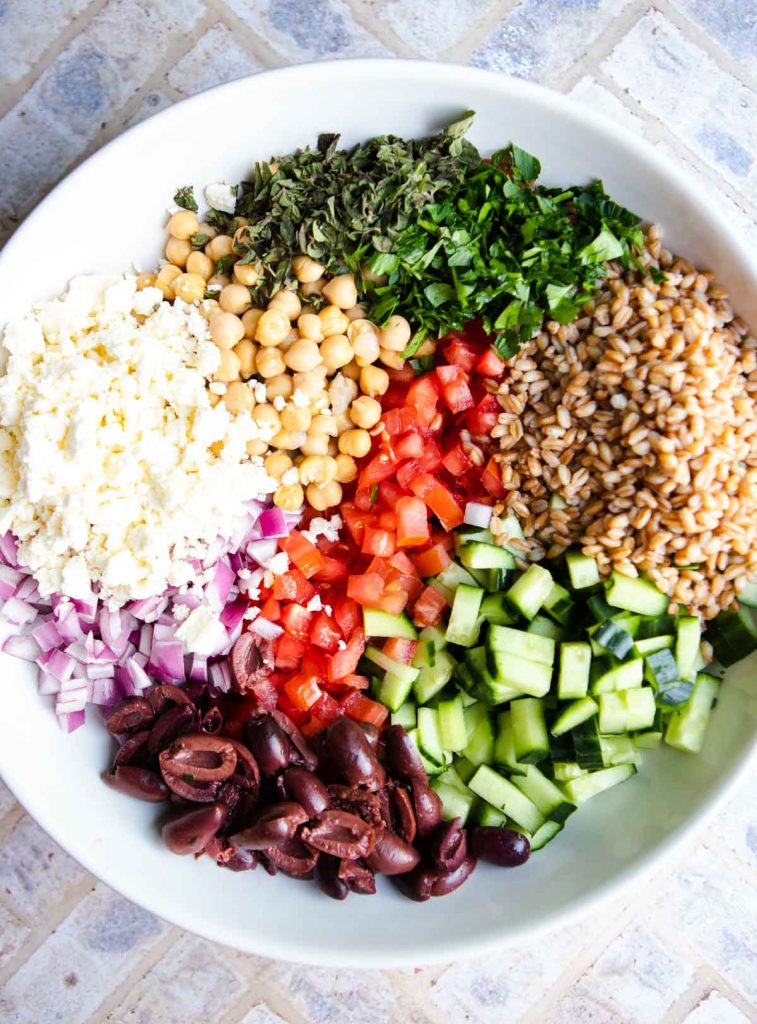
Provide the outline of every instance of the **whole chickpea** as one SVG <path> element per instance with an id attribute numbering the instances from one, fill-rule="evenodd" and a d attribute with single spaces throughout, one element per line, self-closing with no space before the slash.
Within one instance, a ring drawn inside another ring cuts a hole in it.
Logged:
<path id="1" fill-rule="evenodd" d="M 290 456 L 283 451 L 273 451 L 265 460 L 264 467 L 268 475 L 276 480 L 280 480 L 283 475 L 294 465 Z"/>
<path id="2" fill-rule="evenodd" d="M 253 420 L 260 429 L 261 433 L 266 434 L 269 440 L 279 433 L 281 428 L 280 420 L 278 412 L 272 405 L 263 403 L 254 407 L 251 414 Z"/>
<path id="3" fill-rule="evenodd" d="M 276 448 L 288 450 L 295 450 L 299 449 L 305 440 L 307 435 L 302 431 L 289 431 L 281 429 L 271 440 L 271 445 Z"/>
<path id="4" fill-rule="evenodd" d="M 196 234 L 199 236 L 205 236 L 209 240 L 213 239 L 214 237 L 218 235 L 218 230 L 211 225 L 205 222 L 200 222 Z"/>
<path id="5" fill-rule="evenodd" d="M 160 268 L 157 275 L 156 282 L 163 282 L 171 284 L 181 275 L 181 270 L 173 264 L 166 264 Z"/>
<path id="6" fill-rule="evenodd" d="M 274 493 L 273 497 L 273 501 L 276 506 L 284 510 L 293 511 L 297 511 L 303 503 L 304 499 L 304 491 L 300 484 L 292 485 L 280 485 Z"/>
<path id="7" fill-rule="evenodd" d="M 404 360 L 397 351 L 381 348 L 379 358 L 384 365 L 394 369 L 402 369 L 404 366 Z"/>
<path id="8" fill-rule="evenodd" d="M 251 299 L 249 289 L 243 285 L 238 283 L 230 283 L 221 290 L 219 297 L 219 304 L 223 310 L 239 315 L 243 313 L 251 307 Z"/>
<path id="9" fill-rule="evenodd" d="M 187 263 L 188 258 L 192 252 L 191 244 L 187 241 L 170 237 L 166 243 L 164 251 L 165 258 L 174 265 L 181 268 L 185 268 Z"/>
<path id="10" fill-rule="evenodd" d="M 354 426 L 347 412 L 343 412 L 336 415 L 337 432 L 335 436 L 338 438 L 340 435 L 349 430 L 353 429 Z"/>
<path id="11" fill-rule="evenodd" d="M 339 504 L 342 498 L 342 487 L 335 479 L 323 485 L 311 484 L 306 488 L 306 496 L 309 504 L 318 511 L 333 507 Z"/>
<path id="12" fill-rule="evenodd" d="M 411 337 L 411 327 L 407 320 L 403 317 L 399 315 L 393 315 L 388 320 L 385 326 L 381 329 L 380 338 L 381 347 L 396 352 L 401 352 L 407 345 Z"/>
<path id="13" fill-rule="evenodd" d="M 325 366 L 321 365 L 308 372 L 301 372 L 293 374 L 293 381 L 294 389 L 300 391 L 309 398 L 311 402 L 320 397 L 325 392 L 325 377 L 326 373 Z"/>
<path id="14" fill-rule="evenodd" d="M 199 306 L 199 311 L 208 324 L 215 314 L 221 312 L 218 302 L 214 299 L 204 299 Z"/>
<path id="15" fill-rule="evenodd" d="M 306 456 L 324 456 L 328 454 L 329 446 L 329 438 L 327 434 L 313 434 L 311 430 L 306 436 L 300 448 L 301 453 Z"/>
<path id="16" fill-rule="evenodd" d="M 222 289 L 231 283 L 230 278 L 224 274 L 214 274 L 207 280 L 207 290 L 216 293 L 217 296 Z"/>
<path id="17" fill-rule="evenodd" d="M 309 408 L 302 407 L 292 404 L 288 404 L 281 412 L 280 417 L 283 428 L 290 431 L 306 431 L 311 427 L 312 415 Z"/>
<path id="18" fill-rule="evenodd" d="M 213 262 L 204 252 L 198 251 L 192 251 L 189 255 L 186 262 L 186 268 L 187 272 L 200 275 L 204 281 L 208 281 L 214 271 L 214 266 Z"/>
<path id="19" fill-rule="evenodd" d="M 255 372 L 255 363 L 257 350 L 257 346 L 247 338 L 244 338 L 234 346 L 234 351 L 237 355 L 240 361 L 240 372 L 243 379 L 246 380 L 253 376 Z"/>
<path id="20" fill-rule="evenodd" d="M 366 321 L 354 321 L 348 329 L 348 336 L 351 340 L 356 362 L 360 368 L 371 364 L 378 359 L 380 351 L 379 338 L 373 325 Z M 354 331 L 358 324 L 362 326 Z"/>
<path id="21" fill-rule="evenodd" d="M 352 347 L 346 335 L 332 335 L 321 342 L 320 351 L 322 360 L 328 371 L 332 373 L 351 362 L 353 358 L 353 352 Z"/>
<path id="22" fill-rule="evenodd" d="M 358 294 L 354 276 L 351 272 L 333 277 L 323 288 L 322 293 L 328 302 L 344 310 L 349 309 L 357 303 Z"/>
<path id="23" fill-rule="evenodd" d="M 340 483 L 347 483 L 353 481 L 357 475 L 357 465 L 353 457 L 344 453 L 340 453 L 335 457 L 336 469 L 336 480 Z"/>
<path id="24" fill-rule="evenodd" d="M 271 377 L 266 380 L 266 394 L 268 401 L 272 401 L 276 397 L 290 398 L 294 390 L 294 385 L 292 377 L 287 372 L 282 374 Z"/>
<path id="25" fill-rule="evenodd" d="M 221 382 L 230 383 L 238 380 L 240 373 L 240 361 L 238 357 L 231 349 L 221 351 L 221 359 L 219 365 L 214 374 L 214 379 Z"/>
<path id="26" fill-rule="evenodd" d="M 366 318 L 366 311 L 365 307 L 359 304 L 357 304 L 345 311 L 345 316 L 352 322 Z"/>
<path id="27" fill-rule="evenodd" d="M 341 369 L 341 373 L 347 378 L 353 381 L 358 381 L 361 373 L 361 368 L 355 360 L 353 360 Z"/>
<path id="28" fill-rule="evenodd" d="M 280 348 L 285 352 L 291 347 L 294 342 L 299 340 L 300 336 L 298 330 L 292 327 L 284 340 L 280 344 Z"/>
<path id="29" fill-rule="evenodd" d="M 302 254 L 294 257 L 292 261 L 292 266 L 295 276 L 299 282 L 305 284 L 312 283 L 319 280 L 324 275 L 325 267 L 306 255 Z"/>
<path id="30" fill-rule="evenodd" d="M 255 340 L 264 346 L 278 346 L 284 341 L 290 331 L 290 321 L 284 312 L 278 309 L 268 309 L 260 315 L 255 331 Z"/>
<path id="31" fill-rule="evenodd" d="M 234 381 L 228 384 L 227 390 L 223 398 L 224 403 L 231 414 L 251 413 L 254 406 L 254 398 L 251 389 L 245 384 L 239 381 Z"/>
<path id="32" fill-rule="evenodd" d="M 360 371 L 359 382 L 361 390 L 366 394 L 373 397 L 385 394 L 389 386 L 389 376 L 387 372 L 381 368 L 373 365 L 362 367 Z"/>
<path id="33" fill-rule="evenodd" d="M 416 353 L 417 358 L 432 355 L 436 352 L 436 341 L 432 339 L 426 339 L 419 348 Z"/>
<path id="34" fill-rule="evenodd" d="M 245 337 L 249 339 L 254 339 L 257 326 L 263 311 L 259 309 L 253 308 L 248 310 L 243 314 L 241 319 L 245 332 Z"/>
<path id="35" fill-rule="evenodd" d="M 255 263 L 243 263 L 239 261 L 234 264 L 233 271 L 233 275 L 236 281 L 240 284 L 247 287 L 257 285 L 260 280 L 262 272 L 259 265 Z"/>
<path id="36" fill-rule="evenodd" d="M 277 348 L 261 348 L 256 355 L 256 372 L 262 377 L 266 379 L 280 375 L 285 372 L 286 366 L 282 353 Z"/>
<path id="37" fill-rule="evenodd" d="M 178 276 L 173 283 L 174 291 L 175 295 L 183 301 L 190 304 L 195 303 L 199 303 L 204 298 L 205 290 L 205 279 L 198 274 L 185 273 Z"/>
<path id="38" fill-rule="evenodd" d="M 292 344 L 285 355 L 286 365 L 296 372 L 308 372 L 315 369 L 321 362 L 321 356 L 319 348 L 315 341 L 300 339 Z"/>
<path id="39" fill-rule="evenodd" d="M 325 307 L 317 314 L 321 324 L 321 329 L 324 337 L 335 335 L 345 334 L 349 326 L 350 322 L 343 312 L 335 305 L 330 305 Z"/>
<path id="40" fill-rule="evenodd" d="M 306 456 L 298 466 L 300 482 L 304 484 L 315 483 L 321 485 L 325 484 L 335 479 L 337 468 L 335 459 L 328 456 Z"/>
<path id="41" fill-rule="evenodd" d="M 338 443 L 339 451 L 344 454 L 350 455 L 354 458 L 359 458 L 364 456 L 370 451 L 371 445 L 371 438 L 367 430 L 361 429 L 351 429 L 346 431 L 339 436 Z"/>
<path id="42" fill-rule="evenodd" d="M 283 311 L 287 316 L 290 321 L 296 321 L 301 313 L 301 302 L 296 292 L 288 289 L 281 289 L 272 296 L 268 304 L 269 309 L 277 308 Z"/>
<path id="43" fill-rule="evenodd" d="M 193 235 L 197 234 L 199 225 L 198 219 L 195 213 L 189 210 L 179 210 L 170 217 L 167 226 L 167 231 L 173 238 L 186 241 Z"/>
<path id="44" fill-rule="evenodd" d="M 233 239 L 227 235 L 217 235 L 209 241 L 205 247 L 205 252 L 212 260 L 217 261 L 225 257 L 234 255 L 233 244 Z"/>
<path id="45" fill-rule="evenodd" d="M 314 282 L 302 284 L 299 291 L 304 298 L 311 298 L 315 296 L 320 296 L 322 291 L 323 286 L 326 282 L 325 276 Z"/>
<path id="46" fill-rule="evenodd" d="M 223 350 L 233 349 L 244 337 L 244 328 L 240 318 L 231 313 L 219 309 L 210 316 L 210 333 L 211 339 L 217 346 Z"/>
<path id="47" fill-rule="evenodd" d="M 312 313 L 301 313 L 297 321 L 297 326 L 301 337 L 318 342 L 323 339 L 323 335 L 321 327 L 321 323 L 317 315 Z"/>
<path id="48" fill-rule="evenodd" d="M 264 456 L 267 452 L 269 447 L 266 441 L 258 439 L 251 439 L 246 444 L 246 449 L 248 456 L 252 457 L 257 456 Z"/>
<path id="49" fill-rule="evenodd" d="M 354 401 L 350 409 L 350 417 L 355 426 L 368 430 L 376 425 L 381 418 L 382 409 L 380 403 L 374 398 L 366 396 L 361 396 Z"/>
<path id="50" fill-rule="evenodd" d="M 321 435 L 336 436 L 338 432 L 337 425 L 337 420 L 335 416 L 331 414 L 318 414 L 312 418 L 309 430 L 311 436 Z"/>
<path id="51" fill-rule="evenodd" d="M 156 275 L 148 272 L 142 272 L 137 275 L 136 284 L 136 290 L 140 291 L 146 288 L 155 286 Z"/>

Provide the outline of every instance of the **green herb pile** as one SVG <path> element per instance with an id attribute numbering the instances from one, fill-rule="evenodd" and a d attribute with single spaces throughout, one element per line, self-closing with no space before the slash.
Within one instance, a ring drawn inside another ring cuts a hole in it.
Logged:
<path id="1" fill-rule="evenodd" d="M 630 261 L 643 240 L 638 217 L 611 200 L 598 180 L 586 186 L 547 188 L 534 184 L 540 173 L 539 160 L 513 144 L 484 159 L 465 137 L 474 117 L 469 112 L 437 134 L 418 141 L 381 136 L 349 149 L 338 149 L 339 135 L 321 135 L 315 150 L 305 149 L 255 166 L 252 178 L 239 188 L 236 213 L 251 220 L 237 248 L 244 262 L 259 262 L 266 271 L 254 299 L 259 303 L 281 286 L 297 287 L 290 268 L 291 257 L 302 252 L 325 264 L 330 274 L 350 270 L 363 277 L 361 290 L 371 318 L 382 324 L 395 311 L 408 318 L 416 332 L 404 356 L 412 356 L 426 337 L 437 338 L 479 317 L 502 356 L 510 356 L 538 331 L 545 317 L 564 323 L 571 321 L 605 275 L 607 260 Z M 225 215 L 213 213 L 222 228 Z"/>

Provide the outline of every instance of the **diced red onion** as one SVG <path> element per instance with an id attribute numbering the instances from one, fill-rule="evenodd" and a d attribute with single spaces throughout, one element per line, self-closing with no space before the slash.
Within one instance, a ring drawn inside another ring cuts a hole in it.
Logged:
<path id="1" fill-rule="evenodd" d="M 476 527 L 484 529 L 488 528 L 490 522 L 493 514 L 493 509 L 491 506 L 478 502 L 471 501 L 466 504 L 464 512 L 464 523 Z"/>
<path id="2" fill-rule="evenodd" d="M 195 654 L 191 656 L 191 666 L 189 672 L 189 678 L 194 681 L 207 682 L 208 678 L 208 663 L 206 657 Z"/>
<path id="3" fill-rule="evenodd" d="M 19 585 L 14 596 L 32 605 L 40 602 L 40 596 L 37 583 L 33 576 L 26 576 Z"/>
<path id="4" fill-rule="evenodd" d="M 231 688 L 231 677 L 228 662 L 215 662 L 209 665 L 208 676 L 210 684 L 214 686 L 222 692 L 229 692 Z"/>
<path id="5" fill-rule="evenodd" d="M 84 599 L 80 598 L 72 598 L 71 602 L 78 614 L 80 622 L 92 625 L 96 622 L 98 603 L 97 597 L 92 594 L 92 597 Z"/>
<path id="6" fill-rule="evenodd" d="M 263 566 L 275 555 L 278 549 L 278 541 L 274 538 L 270 538 L 251 542 L 247 547 L 247 553 L 258 565 Z"/>
<path id="7" fill-rule="evenodd" d="M 264 617 L 259 615 L 252 621 L 248 627 L 248 631 L 256 634 L 266 639 L 275 639 L 284 632 L 283 628 L 277 624 L 272 622 Z"/>
<path id="8" fill-rule="evenodd" d="M 4 564 L 0 564 L 0 599 L 6 600 L 12 597 L 16 594 L 17 589 L 24 578 L 23 574 L 18 570 Z"/>
<path id="9" fill-rule="evenodd" d="M 228 602 L 231 589 L 234 582 L 235 574 L 228 562 L 224 559 L 220 559 L 216 565 L 214 578 L 206 588 L 205 593 L 206 598 L 216 612 L 220 611 Z"/>
<path id="10" fill-rule="evenodd" d="M 50 618 L 34 628 L 31 635 L 32 635 L 42 651 L 45 651 L 62 646 L 64 642 L 59 626 L 54 619 Z"/>
<path id="11" fill-rule="evenodd" d="M 153 637 L 153 626 L 149 624 L 146 624 L 142 626 L 140 633 L 140 638 L 138 647 L 139 653 L 145 656 L 149 656 L 152 647 Z"/>
<path id="12" fill-rule="evenodd" d="M 172 640 L 155 640 L 152 646 L 149 662 L 149 667 L 155 674 L 168 683 L 184 679 L 184 650 L 183 645 L 180 641 Z"/>
<path id="13" fill-rule="evenodd" d="M 88 699 L 93 703 L 102 706 L 107 706 L 116 703 L 120 696 L 118 687 L 114 678 L 96 678 L 91 681 L 91 685 L 88 688 Z"/>
<path id="14" fill-rule="evenodd" d="M 113 663 L 106 663 L 104 664 L 97 664 L 85 666 L 85 675 L 88 680 L 105 679 L 114 678 L 116 667 Z"/>
<path id="15" fill-rule="evenodd" d="M 21 625 L 25 623 L 32 622 L 37 618 L 37 610 L 27 603 L 15 597 L 10 597 L 5 602 L 2 608 L 3 616 L 9 621 L 17 625 Z"/>
<path id="16" fill-rule="evenodd" d="M 35 662 L 40 655 L 40 646 L 32 635 L 26 635 L 16 634 L 8 637 L 2 646 L 4 652 L 20 659 L 31 662 Z"/>
<path id="17" fill-rule="evenodd" d="M 83 633 L 76 610 L 70 604 L 57 606 L 59 607 L 53 610 L 57 620 L 57 627 L 64 642 L 69 643 L 73 642 L 83 637 Z"/>
<path id="18" fill-rule="evenodd" d="M 226 606 L 220 614 L 220 620 L 229 633 L 232 633 L 242 621 L 248 606 L 247 600 L 237 599 Z"/>
<path id="19" fill-rule="evenodd" d="M 58 693 L 60 689 L 60 682 L 41 668 L 38 669 L 37 686 L 39 694 L 44 695 L 53 695 Z"/>
<path id="20" fill-rule="evenodd" d="M 288 525 L 285 512 L 279 508 L 274 506 L 261 513 L 258 522 L 259 527 L 263 538 L 279 538 L 288 536 L 291 531 Z"/>
<path id="21" fill-rule="evenodd" d="M 8 532 L 0 537 L 0 557 L 6 565 L 14 568 L 18 568 L 18 547 L 17 542 L 12 533 Z"/>
<path id="22" fill-rule="evenodd" d="M 56 706 L 56 713 L 58 716 L 58 721 L 61 728 L 65 733 L 69 734 L 75 731 L 84 725 L 86 716 L 84 710 L 79 710 L 66 713 L 59 712 Z"/>
<path id="23" fill-rule="evenodd" d="M 75 664 L 75 659 L 68 654 L 61 650 L 55 650 L 49 651 L 39 657 L 38 663 L 42 664 L 46 672 L 47 672 L 63 684 L 71 678 Z M 45 659 L 43 664 L 41 659 Z"/>

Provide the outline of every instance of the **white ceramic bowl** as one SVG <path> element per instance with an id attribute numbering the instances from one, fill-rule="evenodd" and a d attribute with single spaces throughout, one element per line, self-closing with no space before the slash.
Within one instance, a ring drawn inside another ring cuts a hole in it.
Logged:
<path id="1" fill-rule="evenodd" d="M 667 749 L 647 758 L 642 772 L 633 780 L 597 798 L 573 817 L 559 839 L 515 872 L 480 866 L 473 879 L 454 895 L 421 905 L 405 900 L 387 883 L 374 898 L 333 903 L 312 886 L 258 872 L 239 875 L 168 853 L 158 840 L 155 809 L 107 789 L 98 776 L 108 761 L 110 742 L 96 718 L 70 738 L 59 731 L 48 698 L 38 698 L 30 667 L 3 655 L 0 771 L 13 792 L 48 833 L 89 870 L 124 895 L 175 924 L 245 951 L 309 963 L 382 967 L 452 959 L 490 949 L 562 921 L 652 867 L 666 851 L 701 824 L 746 765 L 757 721 L 757 690 L 748 688 L 755 660 L 729 673 L 702 755 L 694 758 Z M 243 178 L 252 161 L 314 141 L 317 131 L 341 131 L 346 144 L 389 131 L 406 137 L 429 132 L 468 107 L 478 112 L 471 138 L 486 152 L 512 140 L 541 157 L 545 182 L 565 184 L 600 177 L 617 200 L 664 227 L 667 245 L 712 269 L 729 285 L 740 312 L 757 325 L 757 271 L 727 220 L 677 166 L 622 129 L 555 94 L 521 82 L 475 70 L 423 63 L 378 60 L 301 66 L 267 73 L 206 92 L 163 112 L 110 144 L 61 183 L 17 232 L 0 258 L 0 322 L 58 291 L 77 273 L 153 266 L 161 250 L 166 209 L 177 186 Z"/>

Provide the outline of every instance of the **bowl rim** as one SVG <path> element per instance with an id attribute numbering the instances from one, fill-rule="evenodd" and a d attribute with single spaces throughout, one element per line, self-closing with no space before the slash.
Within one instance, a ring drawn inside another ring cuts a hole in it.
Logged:
<path id="1" fill-rule="evenodd" d="M 34 226 L 61 197 L 69 183 L 86 169 L 90 171 L 115 150 L 128 147 L 141 135 L 155 130 L 155 122 L 169 122 L 176 108 L 218 101 L 244 93 L 251 81 L 295 79 L 348 79 L 366 72 L 400 74 L 410 80 L 443 76 L 461 85 L 482 83 L 506 96 L 516 96 L 550 108 L 580 128 L 588 124 L 624 152 L 650 165 L 698 210 L 708 229 L 723 236 L 757 289 L 757 257 L 728 219 L 723 199 L 709 184 L 696 181 L 684 164 L 672 163 L 644 138 L 628 132 L 606 116 L 579 104 L 575 99 L 537 84 L 492 71 L 459 65 L 400 58 L 357 58 L 348 60 L 314 61 L 260 72 L 203 91 L 167 107 L 109 141 L 65 176 L 19 225 L 0 253 L 0 272 L 10 263 L 15 242 Z M 70 856 L 111 889 L 172 925 L 240 951 L 272 959 L 310 965 L 374 969 L 408 967 L 407 953 L 368 954 L 347 945 L 342 951 L 317 950 L 293 937 L 281 941 L 256 933 L 241 934 L 235 926 L 194 916 L 191 905 L 168 905 L 159 892 L 141 893 L 138 872 L 125 880 L 92 852 L 79 848 L 58 827 L 46 825 L 44 806 L 39 806 L 32 786 L 26 787 L 24 774 L 0 763 L 0 777 L 27 812 Z M 700 808 L 646 854 L 565 907 L 501 936 L 493 932 L 476 939 L 455 940 L 454 936 L 435 935 L 427 950 L 420 950 L 414 965 L 434 964 L 484 955 L 563 926 L 583 917 L 613 897 L 620 896 L 644 878 L 661 869 L 728 800 L 757 761 L 757 736 L 741 762 L 733 766 L 716 784 Z"/>

